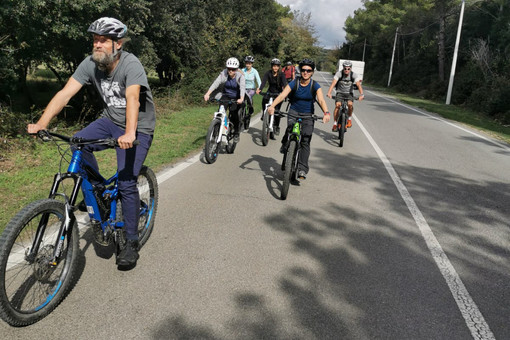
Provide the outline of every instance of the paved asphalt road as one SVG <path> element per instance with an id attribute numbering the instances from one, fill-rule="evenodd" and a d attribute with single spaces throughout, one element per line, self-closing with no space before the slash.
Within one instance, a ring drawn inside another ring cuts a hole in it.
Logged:
<path id="1" fill-rule="evenodd" d="M 510 208 L 510 148 L 469 129 L 403 105 L 367 89 L 365 102 L 356 102 L 354 126 L 347 133 L 344 148 L 339 148 L 329 125 L 317 124 L 312 142 L 311 170 L 307 179 L 298 186 L 291 186 L 287 201 L 279 200 L 282 178 L 279 142 L 273 141 L 266 147 L 261 146 L 258 116 L 248 133 L 243 133 L 235 154 L 221 154 L 214 165 L 205 164 L 200 155 L 160 174 L 160 200 L 154 233 L 142 251 L 138 266 L 130 271 L 118 271 L 111 254 L 95 246 L 86 228 L 81 243 L 86 262 L 76 287 L 56 310 L 37 324 L 18 329 L 0 323 L 1 339 L 480 339 L 510 339 Z M 318 71 L 314 76 L 327 92 L 332 76 Z M 326 99 L 331 112 L 334 101 Z"/>

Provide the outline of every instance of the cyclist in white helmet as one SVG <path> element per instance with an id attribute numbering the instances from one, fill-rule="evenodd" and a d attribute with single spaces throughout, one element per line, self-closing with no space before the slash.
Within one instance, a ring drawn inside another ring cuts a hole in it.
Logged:
<path id="1" fill-rule="evenodd" d="M 216 95 L 216 99 L 220 99 L 224 100 L 228 99 L 235 100 L 235 103 L 230 105 L 229 110 L 229 115 L 230 119 L 234 125 L 234 140 L 237 144 L 239 141 L 240 119 L 239 111 L 242 107 L 246 90 L 246 83 L 244 74 L 239 69 L 239 59 L 232 57 L 226 61 L 226 68 L 218 76 L 204 96 L 204 100 L 208 101 L 212 93 L 221 86 L 223 86 L 223 90 Z"/>
<path id="2" fill-rule="evenodd" d="M 52 99 L 36 124 L 29 124 L 27 129 L 30 134 L 47 128 L 52 118 L 56 116 L 76 93 L 85 85 L 93 85 L 102 99 L 104 108 L 101 117 L 80 131 L 74 136 L 89 139 L 116 138 L 120 146 L 117 150 L 118 186 L 121 198 L 123 216 L 126 230 L 127 245 L 117 257 L 117 265 L 133 267 L 139 258 L 138 249 L 138 230 L 140 201 L 137 186 L 137 178 L 152 142 L 155 125 L 155 110 L 152 95 L 144 69 L 138 58 L 132 54 L 122 50 L 127 32 L 127 26 L 115 18 L 103 17 L 93 22 L 87 30 L 93 34 L 93 48 L 92 55 L 85 58 L 65 85 Z M 91 145 L 84 149 L 83 156 L 87 163 L 97 169 L 98 165 L 92 152 L 106 149 L 104 146 Z M 93 223 L 94 233 L 102 233 L 100 225 L 95 228 Z M 141 144 L 132 146 L 136 138 Z"/>
<path id="3" fill-rule="evenodd" d="M 332 98 L 331 92 L 336 85 L 335 107 L 334 114 L 334 123 L 331 131 L 336 132 L 338 129 L 337 123 L 340 108 L 342 104 L 342 101 L 347 101 L 348 109 L 348 120 L 345 128 L 350 128 L 352 124 L 353 103 L 354 97 L 354 84 L 356 84 L 360 93 L 359 101 L 363 101 L 364 97 L 360 76 L 352 71 L 352 62 L 347 60 L 342 63 L 343 70 L 336 73 L 327 93 L 328 98 Z"/>

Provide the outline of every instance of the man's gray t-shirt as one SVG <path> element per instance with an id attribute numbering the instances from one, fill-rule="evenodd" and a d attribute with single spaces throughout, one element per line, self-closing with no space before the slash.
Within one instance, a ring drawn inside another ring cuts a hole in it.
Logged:
<path id="1" fill-rule="evenodd" d="M 342 69 L 335 74 L 334 79 L 337 80 L 336 91 L 343 94 L 352 94 L 353 92 L 353 85 L 359 80 L 361 80 L 359 76 L 359 75 L 354 72 L 350 71 L 352 72 L 352 79 L 351 79 L 351 74 L 347 75 L 349 76 L 344 76 L 343 71 Z M 353 82 L 352 80 L 353 78 L 354 80 Z"/>
<path id="2" fill-rule="evenodd" d="M 126 88 L 132 85 L 141 85 L 139 102 L 140 102 L 137 131 L 147 134 L 153 135 L 155 124 L 155 109 L 152 95 L 144 68 L 136 56 L 130 53 L 122 51 L 119 62 L 113 72 L 109 75 L 97 68 L 95 63 L 90 56 L 84 59 L 78 67 L 72 77 L 83 85 L 89 85 L 93 84 L 101 96 L 103 103 L 103 112 L 101 116 L 108 118 L 119 127 L 125 129 L 126 123 Z"/>

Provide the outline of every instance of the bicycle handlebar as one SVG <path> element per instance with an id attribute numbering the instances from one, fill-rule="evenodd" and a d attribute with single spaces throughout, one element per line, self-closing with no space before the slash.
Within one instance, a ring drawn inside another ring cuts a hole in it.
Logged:
<path id="1" fill-rule="evenodd" d="M 218 99 L 212 98 L 214 99 L 209 99 L 209 102 L 214 103 L 226 104 L 228 105 L 233 104 L 237 102 L 234 98 L 234 100 L 230 99 Z"/>
<path id="2" fill-rule="evenodd" d="M 309 116 L 302 116 L 291 114 L 284 112 L 280 112 L 280 116 L 289 116 L 293 118 L 301 118 L 299 119 L 305 120 L 312 119 L 316 121 L 319 120 L 321 120 L 325 117 L 323 116 L 318 116 L 314 114 Z"/>
<path id="3" fill-rule="evenodd" d="M 79 137 L 71 137 L 52 132 L 45 130 L 41 130 L 35 134 L 30 135 L 35 135 L 45 142 L 48 142 L 52 140 L 52 137 L 55 137 L 64 141 L 70 144 L 77 145 L 85 145 L 94 144 L 105 145 L 112 148 L 119 147 L 118 140 L 113 138 L 99 139 L 87 139 Z M 135 146 L 140 144 L 139 140 L 135 140 L 132 144 Z"/>

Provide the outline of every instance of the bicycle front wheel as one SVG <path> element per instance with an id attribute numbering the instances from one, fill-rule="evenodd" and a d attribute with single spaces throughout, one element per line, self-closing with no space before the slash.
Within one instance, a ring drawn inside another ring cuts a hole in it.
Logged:
<path id="1" fill-rule="evenodd" d="M 211 123 L 206 136 L 205 157 L 208 163 L 211 164 L 215 162 L 217 158 L 220 146 L 220 143 L 217 142 L 219 133 L 220 133 L 221 121 L 215 118 Z"/>
<path id="2" fill-rule="evenodd" d="M 338 124 L 339 142 L 339 147 L 343 147 L 345 135 L 347 120 L 347 116 L 343 111 L 340 115 Z M 341 125 L 341 129 L 340 127 Z"/>
<path id="3" fill-rule="evenodd" d="M 262 127 L 262 137 L 261 135 L 262 144 L 263 146 L 267 146 L 270 136 L 270 132 L 269 127 L 270 117 L 267 111 L 265 112 L 264 113 Z"/>
<path id="4" fill-rule="evenodd" d="M 284 200 L 288 197 L 287 196 L 292 178 L 292 175 L 295 171 L 295 160 L 297 144 L 296 140 L 291 140 L 285 157 L 285 166 L 283 182 L 281 194 L 281 199 Z"/>
<path id="5" fill-rule="evenodd" d="M 75 282 L 79 253 L 79 234 L 76 222 L 72 225 L 63 245 L 61 258 L 56 265 L 51 263 L 54 251 L 57 245 L 60 227 L 65 221 L 65 206 L 62 202 L 51 199 L 46 199 L 31 203 L 19 212 L 9 223 L 0 238 L 0 317 L 9 324 L 13 326 L 25 326 L 36 322 L 48 315 L 65 297 L 72 288 Z M 44 231 L 37 246 L 38 250 L 35 254 L 31 255 L 31 249 L 34 242 L 39 225 L 45 225 Z"/>

